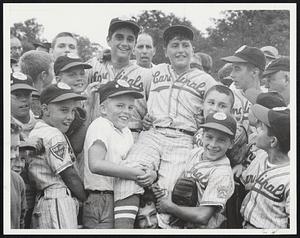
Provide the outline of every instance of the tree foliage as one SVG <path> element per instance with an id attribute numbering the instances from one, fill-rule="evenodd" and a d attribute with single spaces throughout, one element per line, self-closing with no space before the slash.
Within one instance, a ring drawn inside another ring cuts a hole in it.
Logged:
<path id="1" fill-rule="evenodd" d="M 207 29 L 208 33 L 208 52 L 213 58 L 215 63 L 214 67 L 215 71 L 223 64 L 219 59 L 225 56 L 232 55 L 235 50 L 244 45 L 254 46 L 260 48 L 264 46 L 269 45 L 276 47 L 281 55 L 289 55 L 290 27 L 290 18 L 289 11 L 285 10 L 241 10 L 239 11 L 227 11 L 223 12 L 224 17 L 220 19 L 214 19 L 215 26 Z"/>

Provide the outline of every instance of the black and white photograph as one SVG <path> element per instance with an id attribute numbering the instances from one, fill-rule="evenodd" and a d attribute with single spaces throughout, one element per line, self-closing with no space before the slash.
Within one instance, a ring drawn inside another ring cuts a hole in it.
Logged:
<path id="1" fill-rule="evenodd" d="M 297 234 L 296 144 L 296 103 L 297 99 L 296 76 L 296 3 L 59 3 L 3 3 L 3 129 L 3 175 L 3 234 L 51 234 L 162 234 L 190 235 L 219 234 Z"/>

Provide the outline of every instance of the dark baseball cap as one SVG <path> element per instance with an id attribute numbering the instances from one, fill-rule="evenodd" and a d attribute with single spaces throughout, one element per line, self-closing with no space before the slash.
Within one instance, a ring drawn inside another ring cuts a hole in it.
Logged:
<path id="1" fill-rule="evenodd" d="M 129 28 L 133 30 L 135 36 L 137 37 L 140 31 L 140 27 L 139 26 L 133 19 L 117 18 L 113 18 L 110 23 L 108 33 L 109 35 L 114 33 L 117 29 L 122 28 L 128 27 Z"/>
<path id="2" fill-rule="evenodd" d="M 264 70 L 265 69 L 266 61 L 264 53 L 259 49 L 255 47 L 252 47 L 245 45 L 241 47 L 234 53 L 234 55 L 226 57 L 221 58 L 221 60 L 232 63 L 249 63 L 257 67 L 262 70 Z"/>
<path id="3" fill-rule="evenodd" d="M 281 94 L 280 94 L 276 91 L 264 92 L 254 89 L 248 89 L 245 91 L 245 95 L 248 100 L 253 104 L 259 104 L 270 109 L 277 107 L 285 107 L 287 106 Z"/>
<path id="4" fill-rule="evenodd" d="M 128 94 L 132 95 L 132 96 L 137 99 L 143 97 L 143 93 L 140 91 L 136 89 L 131 87 L 125 80 L 120 80 L 122 79 L 115 81 L 111 81 L 101 86 L 98 90 L 98 91 L 100 95 L 100 104 L 106 100 L 107 98 L 111 98 L 117 96 Z"/>
<path id="5" fill-rule="evenodd" d="M 222 112 L 214 112 L 216 113 L 211 113 L 207 115 L 206 119 L 204 124 L 200 125 L 200 128 L 209 128 L 217 130 L 225 133 L 233 137 L 234 137 L 236 133 L 237 123 L 233 116 L 226 114 Z"/>
<path id="6" fill-rule="evenodd" d="M 84 63 L 80 57 L 74 54 L 70 54 L 72 53 L 65 55 L 64 55 L 57 58 L 54 63 L 54 71 L 55 75 L 57 75 L 61 72 L 65 71 L 71 68 L 78 66 L 83 66 L 84 69 L 89 69 L 93 67 L 90 64 Z"/>
<path id="7" fill-rule="evenodd" d="M 41 104 L 46 104 L 64 101 L 71 99 L 76 100 L 84 100 L 87 98 L 86 97 L 76 93 L 66 84 L 61 82 L 60 82 L 56 84 L 52 84 L 47 87 L 41 92 L 40 99 Z"/>
<path id="8" fill-rule="evenodd" d="M 278 58 L 274 60 L 273 60 L 267 65 L 265 70 L 263 74 L 264 77 L 271 74 L 275 73 L 279 71 L 290 71 L 290 62 L 289 57 L 285 56 L 282 56 Z"/>
<path id="9" fill-rule="evenodd" d="M 276 138 L 278 139 L 281 144 L 285 144 L 285 145 L 290 143 L 290 110 L 286 107 L 277 107 L 270 109 L 261 105 L 258 104 L 254 104 L 251 108 L 252 111 L 255 117 L 260 121 L 269 127 L 270 127 Z"/>
<path id="10" fill-rule="evenodd" d="M 265 57 L 273 59 L 276 59 L 277 58 L 279 53 L 278 54 L 278 50 L 275 47 L 271 46 L 265 46 L 259 49 L 264 53 Z"/>
<path id="11" fill-rule="evenodd" d="M 194 34 L 192 29 L 186 26 L 182 25 L 174 25 L 165 29 L 164 33 L 163 31 L 163 36 L 164 44 L 167 45 L 169 41 L 175 37 L 175 36 L 180 35 L 184 36 L 188 39 L 192 41 L 194 38 Z"/>
<path id="12" fill-rule="evenodd" d="M 11 81 L 10 86 L 11 84 L 11 92 L 15 91 L 16 90 L 20 89 L 24 90 L 37 91 L 37 89 L 33 87 L 33 82 L 32 78 L 28 75 L 24 74 L 20 72 L 13 72 L 15 73 L 11 73 Z"/>

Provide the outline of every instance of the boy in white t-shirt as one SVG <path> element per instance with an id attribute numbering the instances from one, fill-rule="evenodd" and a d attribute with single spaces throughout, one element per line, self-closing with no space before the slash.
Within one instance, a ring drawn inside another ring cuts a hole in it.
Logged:
<path id="1" fill-rule="evenodd" d="M 100 99 L 100 116 L 91 123 L 87 131 L 84 147 L 84 158 L 85 162 L 84 171 L 84 182 L 85 188 L 89 193 L 88 198 L 83 207 L 83 224 L 85 228 L 109 229 L 114 227 L 114 199 L 113 195 L 115 179 L 120 178 L 125 179 L 134 180 L 142 186 L 149 186 L 156 178 L 156 173 L 150 170 L 146 171 L 141 168 L 131 168 L 120 165 L 120 161 L 124 160 L 129 150 L 133 144 L 133 137 L 131 132 L 127 126 L 132 116 L 134 105 L 134 100 L 144 96 L 141 92 L 129 86 L 127 82 L 122 80 L 108 82 L 99 89 Z M 137 211 L 133 210 L 127 212 L 136 215 Z"/>

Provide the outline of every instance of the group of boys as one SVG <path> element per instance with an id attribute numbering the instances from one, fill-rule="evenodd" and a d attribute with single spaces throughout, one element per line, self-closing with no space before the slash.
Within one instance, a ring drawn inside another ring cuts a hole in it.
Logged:
<path id="1" fill-rule="evenodd" d="M 50 51 L 52 56 L 45 52 L 26 52 L 20 59 L 19 63 L 21 72 L 11 72 L 11 228 L 54 229 L 76 229 L 80 227 L 87 229 L 177 228 L 235 228 L 229 224 L 236 216 L 235 212 L 240 215 L 241 228 L 289 228 L 289 153 L 290 145 L 289 78 L 289 58 L 281 56 L 272 61 L 266 67 L 266 57 L 263 51 L 255 47 L 242 46 L 233 55 L 221 59 L 230 64 L 231 85 L 214 79 L 207 68 L 192 67 L 194 33 L 189 27 L 178 25 L 168 27 L 163 34 L 165 53 L 171 63 L 154 65 L 151 61 L 155 53 L 152 37 L 148 33 L 140 32 L 140 28 L 133 20 L 115 18 L 110 21 L 107 39 L 110 48 L 109 57 L 105 55 L 99 59 L 95 58 L 85 63 L 78 57 L 77 42 L 73 35 L 66 32 L 58 34 L 52 43 Z M 179 204 L 172 193 L 180 179 L 193 181 L 193 192 L 197 199 L 195 204 Z M 244 146 L 237 158 L 228 157 L 227 151 L 232 148 L 241 127 L 249 136 L 249 143 Z M 241 185 L 246 191 L 244 197 L 240 198 L 240 208 L 229 201 Z M 35 94 L 38 102 L 32 113 L 32 101 Z M 262 92 L 263 83 L 269 92 Z M 137 61 L 130 60 L 133 52 Z M 211 68 L 211 57 L 206 59 Z"/>

